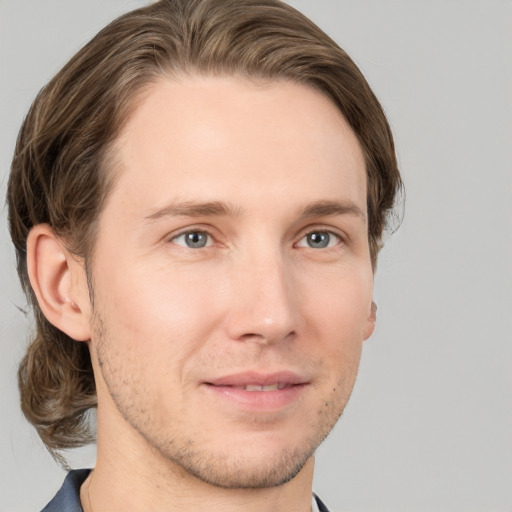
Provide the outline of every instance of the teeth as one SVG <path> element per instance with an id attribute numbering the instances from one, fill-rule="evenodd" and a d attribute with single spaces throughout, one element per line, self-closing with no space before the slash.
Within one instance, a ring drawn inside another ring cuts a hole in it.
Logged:
<path id="1" fill-rule="evenodd" d="M 246 385 L 244 389 L 247 391 L 274 391 L 278 389 L 278 383 L 274 383 L 276 384 L 260 386 L 262 385 Z"/>
<path id="2" fill-rule="evenodd" d="M 274 391 L 279 389 L 283 389 L 286 385 L 284 384 L 280 385 L 279 383 L 273 383 L 275 384 L 267 385 L 247 385 L 243 388 L 247 391 Z"/>
<path id="3" fill-rule="evenodd" d="M 287 388 L 294 386 L 288 383 L 280 383 L 278 382 L 273 384 L 265 385 L 250 384 L 246 385 L 230 385 L 229 387 L 242 390 L 253 392 L 260 392 L 281 390 Z"/>

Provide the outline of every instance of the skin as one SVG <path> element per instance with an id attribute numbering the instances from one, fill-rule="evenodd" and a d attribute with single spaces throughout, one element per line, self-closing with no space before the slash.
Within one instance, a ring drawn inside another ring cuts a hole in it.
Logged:
<path id="1" fill-rule="evenodd" d="M 372 334 L 375 318 L 372 301 L 373 276 L 367 236 L 365 163 L 358 140 L 335 106 L 320 92 L 289 82 L 254 83 L 237 77 L 188 77 L 175 81 L 163 79 L 151 87 L 133 113 L 115 146 L 120 175 L 100 217 L 93 258 L 90 264 L 94 309 L 90 302 L 83 262 L 67 258 L 69 270 L 60 285 L 61 301 L 72 308 L 74 316 L 64 315 L 54 322 L 89 343 L 97 385 L 98 401 L 98 457 L 95 472 L 82 488 L 81 497 L 85 511 L 124 510 L 310 510 L 314 450 L 333 427 L 348 401 L 356 377 L 363 341 Z M 291 393 L 258 391 L 229 393 L 221 386 L 211 386 L 220 379 L 249 372 L 255 381 L 284 371 L 300 380 Z M 41 260 L 45 245 L 52 245 L 51 233 L 40 232 Z"/>

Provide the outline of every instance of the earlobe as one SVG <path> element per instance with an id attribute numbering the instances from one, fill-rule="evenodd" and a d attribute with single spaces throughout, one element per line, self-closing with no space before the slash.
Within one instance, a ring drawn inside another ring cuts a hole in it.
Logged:
<path id="1" fill-rule="evenodd" d="M 369 315 L 367 319 L 367 325 L 366 323 L 365 331 L 363 337 L 364 340 L 368 339 L 373 333 L 375 328 L 376 318 L 377 306 L 374 301 L 372 301 Z"/>
<path id="2" fill-rule="evenodd" d="M 84 267 L 82 262 L 77 259 L 55 234 L 52 228 L 46 224 L 39 224 L 32 228 L 27 239 L 27 265 L 30 282 L 36 296 L 40 308 L 48 321 L 73 339 L 80 341 L 86 341 L 90 339 L 89 319 L 90 315 L 90 304 Z"/>

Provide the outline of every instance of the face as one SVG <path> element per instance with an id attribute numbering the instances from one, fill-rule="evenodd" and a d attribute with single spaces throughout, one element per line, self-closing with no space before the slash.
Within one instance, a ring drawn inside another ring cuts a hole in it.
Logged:
<path id="1" fill-rule="evenodd" d="M 367 236 L 365 164 L 357 139 L 334 105 L 321 94 L 304 86 L 285 82 L 257 84 L 238 78 L 193 78 L 156 83 L 148 92 L 128 122 L 116 146 L 120 175 L 101 215 L 91 270 L 94 293 L 93 333 L 90 344 L 98 387 L 99 419 L 108 416 L 119 439 L 129 434 L 155 457 L 206 482 L 225 487 L 262 487 L 278 485 L 292 478 L 303 467 L 342 412 L 354 385 L 363 341 L 372 333 L 372 274 Z"/>

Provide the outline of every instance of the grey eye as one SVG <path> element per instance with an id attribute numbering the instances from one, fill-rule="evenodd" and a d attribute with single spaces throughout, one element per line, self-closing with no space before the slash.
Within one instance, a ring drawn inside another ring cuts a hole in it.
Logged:
<path id="1" fill-rule="evenodd" d="M 298 246 L 301 247 L 307 247 L 317 249 L 322 249 L 334 246 L 340 242 L 340 237 L 334 233 L 327 231 L 315 231 L 307 234 L 299 241 Z"/>
<path id="2" fill-rule="evenodd" d="M 182 246 L 194 249 L 198 249 L 203 248 L 211 244 L 210 236 L 206 233 L 201 231 L 189 231 L 181 234 L 173 238 L 173 243 Z"/>
<path id="3" fill-rule="evenodd" d="M 307 235 L 307 242 L 310 247 L 315 248 L 324 248 L 328 246 L 330 241 L 330 234 L 326 232 L 314 232 L 316 233 L 311 233 Z"/>

